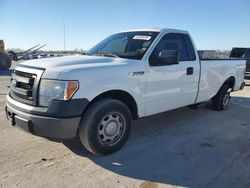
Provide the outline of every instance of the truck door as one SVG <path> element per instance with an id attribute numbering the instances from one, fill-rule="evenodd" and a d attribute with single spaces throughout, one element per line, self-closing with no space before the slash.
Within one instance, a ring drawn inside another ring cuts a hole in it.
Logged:
<path id="1" fill-rule="evenodd" d="M 188 34 L 176 33 L 168 33 L 163 36 L 152 52 L 149 58 L 147 75 L 146 90 L 146 108 L 145 115 L 150 115 L 192 104 L 195 102 L 196 96 L 198 91 L 198 87 L 200 67 L 199 60 L 195 51 L 191 40 Z M 178 50 L 180 55 L 180 59 L 179 64 L 161 65 L 157 64 L 159 53 L 164 50 Z"/>

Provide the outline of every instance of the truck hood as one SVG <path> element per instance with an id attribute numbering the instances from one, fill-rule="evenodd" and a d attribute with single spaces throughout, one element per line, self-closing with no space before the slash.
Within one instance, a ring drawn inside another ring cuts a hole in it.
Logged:
<path id="1" fill-rule="evenodd" d="M 124 62 L 124 59 L 118 58 L 105 57 L 91 56 L 87 56 L 83 55 L 81 56 L 68 56 L 60 57 L 48 58 L 40 59 L 30 60 L 20 63 L 20 65 L 28 66 L 33 67 L 46 69 L 55 68 L 55 67 L 60 69 L 60 67 L 64 67 L 65 68 L 69 66 L 78 66 L 83 67 L 81 66 L 91 67 L 100 66 L 100 64 L 102 64 Z"/>
<path id="2" fill-rule="evenodd" d="M 18 68 L 18 66 L 23 66 L 33 68 L 45 69 L 46 70 L 43 75 L 43 77 L 50 78 L 58 78 L 58 77 L 62 71 L 63 72 L 71 70 L 75 70 L 86 69 L 86 68 L 90 69 L 98 67 L 113 66 L 119 66 L 123 65 L 128 64 L 128 62 L 134 61 L 136 60 L 131 60 L 119 58 L 106 57 L 90 56 L 80 55 L 82 56 L 67 56 L 61 57 L 49 58 L 30 60 L 18 64 L 16 68 Z"/>

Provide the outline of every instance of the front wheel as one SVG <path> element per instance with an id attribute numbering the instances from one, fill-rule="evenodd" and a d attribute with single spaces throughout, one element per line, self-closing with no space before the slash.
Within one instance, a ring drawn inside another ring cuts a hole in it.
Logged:
<path id="1" fill-rule="evenodd" d="M 103 99 L 96 102 L 90 106 L 84 115 L 82 119 L 79 131 L 80 138 L 81 142 L 86 149 L 95 154 L 109 154 L 114 152 L 120 149 L 126 142 L 129 136 L 131 129 L 132 118 L 131 113 L 127 106 L 123 103 L 117 100 L 111 99 Z"/>
<path id="2" fill-rule="evenodd" d="M 228 109 L 228 108 L 230 105 L 231 98 L 230 94 L 230 90 L 231 90 L 228 85 L 223 85 L 216 95 L 217 96 L 214 96 L 212 100 L 213 104 L 213 109 L 218 111 L 222 111 Z"/>

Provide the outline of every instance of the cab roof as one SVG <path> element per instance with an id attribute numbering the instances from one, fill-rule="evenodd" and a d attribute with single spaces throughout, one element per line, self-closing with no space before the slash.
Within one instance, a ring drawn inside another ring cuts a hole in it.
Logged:
<path id="1" fill-rule="evenodd" d="M 126 30 L 121 32 L 134 32 L 141 31 L 156 32 L 168 32 L 183 33 L 188 33 L 187 31 L 178 29 L 162 28 L 149 28 L 145 29 L 140 29 Z"/>

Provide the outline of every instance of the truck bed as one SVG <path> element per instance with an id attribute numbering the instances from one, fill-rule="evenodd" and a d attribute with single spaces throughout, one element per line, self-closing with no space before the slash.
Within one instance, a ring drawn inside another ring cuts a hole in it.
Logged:
<path id="1" fill-rule="evenodd" d="M 243 68 L 243 67 L 246 62 L 244 59 L 234 58 L 211 58 L 207 59 L 204 59 L 200 60 L 201 66 L 200 80 L 199 87 L 199 94 L 196 102 L 200 102 L 208 98 L 212 98 L 218 91 L 222 84 L 225 80 L 225 78 L 228 78 L 232 76 L 236 79 L 235 85 L 233 89 L 234 90 L 239 90 L 243 80 L 244 82 L 244 74 L 242 74 Z M 234 73 L 231 71 L 235 71 Z"/>
<path id="2" fill-rule="evenodd" d="M 229 58 L 231 57 L 227 58 L 222 58 L 224 57 L 221 58 L 216 57 L 212 58 L 200 58 L 200 60 L 211 61 L 217 60 L 220 61 L 229 61 L 240 60 L 244 60 L 244 58 Z"/>

